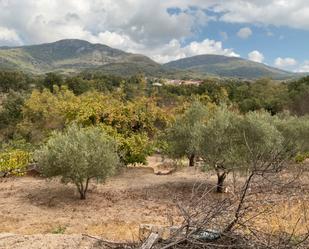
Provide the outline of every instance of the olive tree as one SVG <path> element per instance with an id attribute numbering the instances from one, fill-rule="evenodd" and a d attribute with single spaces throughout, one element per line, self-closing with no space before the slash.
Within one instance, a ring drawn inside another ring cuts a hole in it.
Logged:
<path id="1" fill-rule="evenodd" d="M 55 132 L 45 145 L 44 145 L 36 152 L 36 156 L 40 170 L 47 177 L 53 177 L 60 176 L 63 183 L 71 183 L 75 184 L 79 192 L 81 199 L 85 199 L 89 183 L 91 179 L 96 179 L 100 181 L 103 181 L 114 173 L 119 161 L 116 145 L 115 141 L 100 129 L 95 127 L 83 128 L 73 125 L 63 132 Z"/>
<path id="2" fill-rule="evenodd" d="M 304 151 L 308 149 L 309 137 L 309 118 L 298 118 L 287 115 L 284 117 L 280 116 L 274 116 L 264 111 L 259 112 L 251 112 L 245 115 L 238 124 L 238 134 L 239 138 L 237 145 L 236 153 L 240 156 L 240 162 L 247 171 L 248 175 L 244 184 L 241 189 L 238 204 L 235 210 L 234 217 L 230 223 L 225 229 L 225 232 L 230 231 L 238 222 L 243 216 L 244 212 L 243 208 L 253 178 L 257 176 L 266 177 L 269 175 L 275 176 L 281 171 L 287 168 L 298 152 Z"/>
<path id="3" fill-rule="evenodd" d="M 237 125 L 240 120 L 240 115 L 228 110 L 227 106 L 222 106 L 217 108 L 213 115 L 209 119 L 205 125 L 201 128 L 200 137 L 199 152 L 205 164 L 205 169 L 215 169 L 217 176 L 217 192 L 221 194 L 224 190 L 224 182 L 228 174 L 237 167 L 240 167 L 240 161 L 241 163 L 240 155 L 236 152 L 238 151 L 239 135 Z"/>
<path id="4" fill-rule="evenodd" d="M 199 140 L 201 128 L 207 117 L 207 108 L 199 102 L 194 102 L 190 108 L 186 110 L 184 114 L 177 117 L 174 123 L 167 129 L 165 139 L 167 143 L 167 154 L 174 158 L 181 158 L 185 156 L 189 159 L 189 166 L 194 166 L 196 157 L 198 153 Z"/>
<path id="5" fill-rule="evenodd" d="M 244 115 L 240 115 L 227 109 L 226 107 L 219 107 L 214 114 L 202 128 L 199 151 L 205 163 L 206 168 L 210 168 L 215 170 L 218 177 L 217 188 L 217 192 L 224 192 L 223 183 L 230 171 L 240 171 L 244 170 L 252 175 L 271 173 L 279 171 L 299 152 L 308 150 L 309 136 L 309 125 L 308 118 L 299 118 L 286 115 L 272 116 L 269 112 L 261 111 L 250 112 Z"/>
<path id="6" fill-rule="evenodd" d="M 273 116 L 267 112 L 261 111 L 263 112 L 251 112 L 246 114 L 239 125 L 240 137 L 241 139 L 239 147 L 239 152 L 242 156 L 243 164 L 247 165 L 250 171 L 256 174 L 262 174 L 276 172 L 281 170 L 295 157 L 298 152 L 302 152 L 308 150 L 309 136 L 309 118 L 300 118 L 288 115 L 279 115 Z"/>

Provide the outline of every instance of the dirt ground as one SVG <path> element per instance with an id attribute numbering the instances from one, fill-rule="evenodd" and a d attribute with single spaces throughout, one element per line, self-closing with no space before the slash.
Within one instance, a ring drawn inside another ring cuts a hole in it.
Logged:
<path id="1" fill-rule="evenodd" d="M 91 183 L 86 200 L 80 200 L 74 185 L 63 185 L 57 180 L 47 180 L 42 178 L 25 176 L 5 179 L 0 184 L 0 234 L 34 235 L 41 234 L 83 234 L 96 235 L 110 240 L 133 241 L 138 239 L 140 224 L 153 224 L 166 226 L 180 222 L 174 202 L 175 198 L 185 199 L 190 194 L 193 184 L 206 181 L 206 174 L 200 172 L 195 168 L 184 168 L 170 175 L 155 175 L 153 169 L 149 166 L 154 166 L 159 163 L 159 158 L 150 158 L 148 167 L 127 168 L 121 174 L 110 179 L 104 184 Z M 2 246 L 5 240 L 15 241 L 15 236 L 0 238 L 0 248 L 12 248 Z M 174 214 L 174 221 L 169 220 L 170 214 Z M 40 237 L 35 237 L 36 242 Z"/>
<path id="2" fill-rule="evenodd" d="M 82 235 L 83 234 L 98 236 L 109 240 L 124 241 L 137 241 L 139 237 L 139 228 L 141 224 L 153 224 L 165 226 L 175 225 L 182 221 L 175 204 L 174 199 L 185 200 L 190 196 L 194 184 L 205 182 L 210 185 L 215 185 L 216 176 L 209 173 L 204 173 L 195 168 L 183 168 L 170 175 L 155 175 L 153 169 L 159 162 L 158 158 L 154 157 L 149 159 L 149 167 L 128 168 L 119 175 L 110 179 L 104 184 L 92 183 L 86 200 L 80 200 L 74 185 L 63 185 L 57 180 L 48 180 L 37 177 L 25 177 L 7 178 L 0 183 L 0 248 L 12 249 L 17 248 L 96 248 L 94 241 Z M 170 219 L 172 213 L 174 220 Z"/>

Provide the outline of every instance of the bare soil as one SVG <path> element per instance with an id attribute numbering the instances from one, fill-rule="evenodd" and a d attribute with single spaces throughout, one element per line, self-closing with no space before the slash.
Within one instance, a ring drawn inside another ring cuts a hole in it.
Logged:
<path id="1" fill-rule="evenodd" d="M 156 158 L 150 158 L 149 167 L 132 167 L 125 170 L 119 175 L 110 179 L 104 184 L 98 184 L 92 181 L 86 200 L 80 200 L 74 185 L 62 185 L 58 179 L 48 180 L 38 177 L 26 177 L 5 178 L 0 184 L 0 234 L 33 235 L 24 238 L 35 248 L 42 248 L 34 246 L 33 241 L 38 241 L 44 237 L 53 242 L 63 238 L 54 234 L 64 234 L 73 235 L 66 240 L 78 243 L 83 238 L 77 235 L 86 234 L 99 236 L 109 240 L 132 241 L 138 240 L 140 224 L 152 224 L 165 226 L 181 222 L 181 218 L 177 214 L 177 209 L 174 202 L 175 198 L 185 199 L 189 195 L 194 184 L 206 181 L 206 174 L 202 173 L 195 168 L 185 168 L 169 175 L 155 175 L 152 167 L 159 163 Z M 20 241 L 21 236 L 4 236 L 0 241 L 0 248 L 27 248 L 26 244 L 21 247 L 9 246 L 16 240 Z M 55 244 L 52 248 L 62 248 Z M 173 213 L 173 221 L 169 218 Z M 80 246 L 71 248 L 84 248 Z M 45 234 L 49 234 L 46 238 Z"/>
<path id="2" fill-rule="evenodd" d="M 204 173 L 193 167 L 186 167 L 168 175 L 154 175 L 154 169 L 159 163 L 158 158 L 152 156 L 149 160 L 149 167 L 131 167 L 124 170 L 121 174 L 110 179 L 104 184 L 98 184 L 92 181 L 86 200 L 80 200 L 74 185 L 62 185 L 58 179 L 48 180 L 38 177 L 26 177 L 6 178 L 0 182 L 0 248 L 10 249 L 21 248 L 30 249 L 43 248 L 96 248 L 95 241 L 81 234 L 92 235 L 115 241 L 138 241 L 140 224 L 153 224 L 163 226 L 168 226 L 178 224 L 182 221 L 175 203 L 175 199 L 185 201 L 189 199 L 194 185 L 207 182 L 210 187 L 216 184 L 216 175 L 209 173 Z M 215 198 L 224 198 L 225 194 L 219 195 L 214 194 Z M 286 201 L 285 211 L 291 210 Z M 308 193 L 309 186 L 301 191 Z M 228 178 L 228 184 L 232 185 L 232 179 Z M 275 221 L 270 219 L 265 226 Z"/>

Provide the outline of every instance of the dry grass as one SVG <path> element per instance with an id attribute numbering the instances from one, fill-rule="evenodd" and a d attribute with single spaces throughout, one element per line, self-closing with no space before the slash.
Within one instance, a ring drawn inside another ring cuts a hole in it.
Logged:
<path id="1" fill-rule="evenodd" d="M 100 236 L 107 239 L 126 241 L 138 240 L 139 224 L 151 224 L 166 226 L 179 224 L 183 221 L 173 199 L 177 199 L 185 204 L 191 194 L 194 185 L 200 183 L 207 183 L 206 187 L 211 187 L 215 185 L 216 175 L 202 173 L 194 168 L 184 168 L 170 175 L 158 176 L 154 174 L 152 168 L 142 167 L 144 168 L 129 168 L 120 175 L 109 180 L 104 185 L 92 183 L 87 200 L 83 201 L 79 200 L 75 187 L 70 185 L 66 186 L 55 180 L 49 181 L 40 178 L 24 177 L 6 179 L 0 183 L 0 233 L 33 234 L 48 234 L 53 233 L 76 234 L 88 234 Z M 300 183 L 303 187 L 297 191 L 278 192 L 268 186 L 268 190 L 250 198 L 257 207 L 249 211 L 251 216 L 266 209 L 268 211 L 258 216 L 253 223 L 256 227 L 270 233 L 284 232 L 289 233 L 295 230 L 297 234 L 305 233 L 309 224 L 305 212 L 309 207 L 309 202 L 304 197 L 304 193 L 308 193 L 308 175 L 304 175 Z M 220 195 L 214 193 L 208 196 L 210 202 L 223 198 L 232 193 Z M 160 163 L 158 160 L 152 159 L 151 164 Z M 228 179 L 228 184 L 232 184 L 232 179 Z M 273 194 L 266 193 L 274 190 Z M 268 202 L 273 198 L 274 202 Z"/>

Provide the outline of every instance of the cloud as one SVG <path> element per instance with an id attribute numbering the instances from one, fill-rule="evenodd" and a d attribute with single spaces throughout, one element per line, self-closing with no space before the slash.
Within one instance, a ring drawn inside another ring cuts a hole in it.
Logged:
<path id="1" fill-rule="evenodd" d="M 187 57 L 204 54 L 215 54 L 236 57 L 240 56 L 232 50 L 234 49 L 229 49 L 223 48 L 222 42 L 206 39 L 200 42 L 192 42 L 185 46 L 181 46 L 181 43 L 177 40 L 173 39 L 167 44 L 160 48 L 147 52 L 145 48 L 141 50 L 133 52 L 142 52 L 146 54 L 156 61 L 162 63 Z"/>
<path id="2" fill-rule="evenodd" d="M 294 71 L 297 72 L 301 73 L 305 73 L 309 72 L 309 60 L 305 61 L 297 70 Z"/>
<path id="3" fill-rule="evenodd" d="M 260 52 L 256 50 L 253 51 L 248 54 L 248 59 L 252 61 L 262 63 L 264 60 L 264 55 Z"/>
<path id="4" fill-rule="evenodd" d="M 280 26 L 286 26 L 294 28 L 298 28 L 302 29 L 309 30 L 309 8 L 307 0 L 292 0 L 294 1 L 286 0 L 224 0 L 214 6 L 214 11 L 218 13 L 222 13 L 220 20 L 222 21 L 234 23 L 248 23 L 269 25 Z"/>
<path id="5" fill-rule="evenodd" d="M 0 0 L 0 23 L 5 23 L 10 30 L 15 30 L 16 37 L 12 40 L 25 44 L 33 44 L 49 42 L 70 38 L 84 39 L 96 43 L 101 43 L 130 52 L 145 54 L 157 61 L 162 62 L 204 53 L 219 54 L 230 56 L 239 56 L 231 48 L 224 48 L 222 42 L 211 40 L 206 38 L 199 42 L 195 40 L 200 28 L 206 26 L 209 20 L 214 20 L 214 17 L 208 17 L 205 11 L 201 9 L 199 1 L 186 1 L 181 2 L 174 0 L 163 1 L 159 0 L 124 0 L 120 1 L 108 0 L 68 0 L 64 1 L 60 0 L 17 0 Z M 168 8 L 180 7 L 176 12 L 169 13 Z M 11 41 L 6 45 L 12 45 Z"/>
<path id="6" fill-rule="evenodd" d="M 292 67 L 296 65 L 297 65 L 298 62 L 293 58 L 288 58 L 290 57 L 284 58 L 279 57 L 275 59 L 275 64 L 274 62 L 275 66 L 276 66 L 280 68 L 287 68 Z"/>
<path id="7" fill-rule="evenodd" d="M 14 31 L 16 30 L 9 29 L 5 27 L 1 27 L 0 25 L 0 46 L 1 44 L 6 45 L 20 45 L 22 43 L 20 38 L 16 32 Z"/>
<path id="8" fill-rule="evenodd" d="M 76 38 L 103 43 L 127 51 L 143 53 L 162 62 L 171 59 L 203 53 L 215 53 L 227 55 L 238 55 L 230 48 L 225 48 L 223 43 L 205 38 L 201 41 L 201 29 L 213 21 L 219 21 L 231 23 L 238 23 L 244 25 L 287 26 L 309 30 L 309 8 L 307 0 L 195 0 L 118 0 L 52 0 L 0 0 L 0 45 L 34 44 L 54 41 L 67 38 Z M 245 39 L 252 35 L 252 30 L 247 26 L 238 31 L 240 37 Z M 223 31 L 221 35 L 223 42 L 228 37 Z M 168 12 L 171 8 L 178 9 L 174 12 Z"/>
<path id="9" fill-rule="evenodd" d="M 247 39 L 248 38 L 253 34 L 252 30 L 248 27 L 243 27 L 245 28 L 241 28 L 237 33 L 237 36 L 243 39 Z"/>

